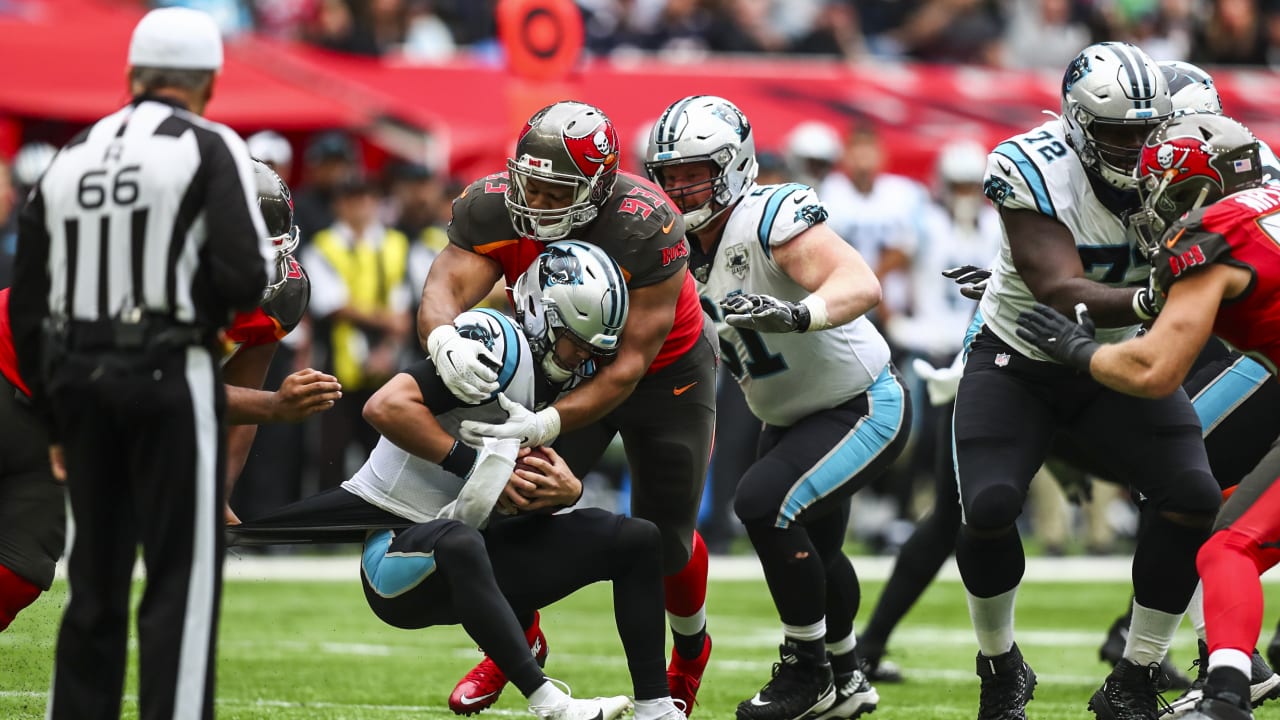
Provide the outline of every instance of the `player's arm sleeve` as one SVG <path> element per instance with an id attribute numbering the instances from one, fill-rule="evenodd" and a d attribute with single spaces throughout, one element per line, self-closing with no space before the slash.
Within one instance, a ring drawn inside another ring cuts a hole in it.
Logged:
<path id="1" fill-rule="evenodd" d="M 425 357 L 406 368 L 403 372 L 411 376 L 417 383 L 425 404 L 436 416 L 444 413 L 465 406 L 462 402 L 447 389 L 437 372 L 434 364 L 430 357 Z"/>
<path id="2" fill-rule="evenodd" d="M 814 225 L 825 222 L 829 216 L 827 208 L 819 200 L 815 191 L 806 185 L 792 183 L 778 186 L 765 202 L 756 230 L 756 239 L 768 255 L 771 249 L 787 243 Z"/>
<path id="3" fill-rule="evenodd" d="M 227 128 L 221 128 L 216 132 L 202 134 L 201 156 L 205 174 L 204 216 L 207 230 L 206 264 L 213 290 L 226 307 L 242 311 L 256 306 L 273 271 L 270 267 L 272 254 L 264 222 L 258 204 L 251 159 L 242 140 Z"/>
<path id="4" fill-rule="evenodd" d="M 1023 147 L 1014 141 L 1010 140 L 997 145 L 989 155 L 986 173 L 984 179 L 984 194 L 998 208 L 1010 210 L 1030 210 L 1057 220 L 1057 214 L 1042 171 Z"/>
<path id="5" fill-rule="evenodd" d="M 47 265 L 50 240 L 45 221 L 45 201 L 38 184 L 19 217 L 19 227 L 9 308 L 11 329 L 21 377 L 31 390 L 33 406 L 42 414 L 47 411 L 42 367 L 44 346 L 42 325 L 50 313 L 48 298 L 50 279 Z"/>

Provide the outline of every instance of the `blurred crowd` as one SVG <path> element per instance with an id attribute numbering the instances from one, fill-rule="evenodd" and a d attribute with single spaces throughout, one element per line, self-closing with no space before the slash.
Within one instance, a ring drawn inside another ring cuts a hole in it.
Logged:
<path id="1" fill-rule="evenodd" d="M 1082 47 L 1101 40 L 1126 40 L 1141 46 L 1154 56 L 1209 65 L 1280 65 L 1280 0 L 575 0 L 585 19 L 587 52 L 598 56 L 648 54 L 691 60 L 713 53 L 754 53 L 839 57 L 852 61 L 902 60 L 1058 70 Z M 488 54 L 496 52 L 494 9 L 498 0 L 152 0 L 151 5 L 187 5 L 213 13 L 229 34 L 250 31 L 299 40 L 341 52 L 375 56 L 400 56 L 416 60 L 440 60 L 461 52 Z"/>

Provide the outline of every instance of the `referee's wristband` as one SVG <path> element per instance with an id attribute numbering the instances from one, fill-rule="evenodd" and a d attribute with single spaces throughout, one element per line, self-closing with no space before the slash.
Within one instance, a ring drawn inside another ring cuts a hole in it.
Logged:
<path id="1" fill-rule="evenodd" d="M 461 478 L 467 478 L 473 469 L 478 457 L 478 451 L 474 448 L 459 441 L 455 440 L 453 447 L 440 463 L 441 468 Z"/>

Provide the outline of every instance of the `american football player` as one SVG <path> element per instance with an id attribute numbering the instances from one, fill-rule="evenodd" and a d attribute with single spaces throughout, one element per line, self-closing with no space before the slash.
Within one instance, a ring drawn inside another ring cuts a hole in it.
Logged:
<path id="1" fill-rule="evenodd" d="M 1135 554 L 1133 618 L 1123 657 L 1088 703 L 1098 718 L 1155 718 L 1160 664 L 1197 583 L 1195 552 L 1207 535 L 1219 502 L 1218 487 L 1211 474 L 1194 409 L 1182 391 L 1161 399 L 1138 399 L 1115 391 L 1065 365 L 1016 334 L 1018 315 L 1040 301 L 1064 311 L 1083 301 L 1096 311 L 1101 342 L 1124 341 L 1157 312 L 1156 296 L 1147 285 L 1149 267 L 1123 220 L 1140 205 L 1131 171 L 1148 132 L 1174 113 L 1167 81 L 1154 61 L 1134 45 L 1110 42 L 1084 48 L 1063 73 L 1061 117 L 1000 143 L 989 156 L 984 192 L 999 210 L 1005 240 L 965 343 L 966 360 L 956 399 L 953 432 L 963 522 L 956 553 L 979 643 L 980 718 L 1023 718 L 1036 678 L 1013 640 L 1014 601 L 1025 563 L 1016 524 L 1030 479 L 1047 456 L 1054 435 L 1062 435 L 1095 455 L 1108 474 L 1147 496 Z"/>
<path id="2" fill-rule="evenodd" d="M 691 246 L 691 268 L 704 308 L 716 322 L 723 360 L 740 384 L 752 413 L 763 422 L 756 458 L 738 484 L 733 507 L 752 541 L 783 626 L 784 639 L 771 681 L 737 707 L 738 720 L 793 720 L 855 717 L 876 707 L 878 696 L 858 668 L 852 624 L 860 591 L 852 566 L 842 550 L 853 493 L 883 473 L 902 451 L 910 429 L 910 402 L 891 362 L 888 344 L 864 315 L 880 302 L 880 283 L 860 254 L 826 225 L 827 210 L 810 187 L 798 184 L 756 186 L 755 141 L 749 121 L 735 105 L 722 98 L 704 95 L 682 98 L 668 107 L 652 129 L 646 161 L 648 175 L 674 200 L 695 240 Z"/>
<path id="3" fill-rule="evenodd" d="M 468 185 L 454 202 L 448 245 L 432 263 L 418 315 L 418 333 L 445 385 L 463 401 L 478 402 L 492 393 L 496 377 L 492 359 L 482 345 L 456 333 L 451 319 L 474 304 L 502 277 L 511 284 L 549 242 L 570 237 L 597 245 L 619 262 L 632 297 L 624 347 L 588 381 L 537 413 L 519 413 L 500 423 L 467 421 L 462 427 L 464 437 L 475 443 L 483 436 L 519 438 L 524 446 L 552 445 L 578 476 L 592 469 L 615 436 L 621 435 L 632 477 L 631 515 L 653 521 L 661 531 L 666 603 L 674 650 L 668 670 L 671 693 L 691 712 L 712 645 L 706 631 L 705 606 L 707 551 L 694 529 L 715 427 L 716 351 L 714 329 L 702 313 L 693 281 L 686 271 L 689 249 L 681 216 L 657 186 L 620 170 L 619 141 L 613 125 L 600 109 L 577 101 L 561 101 L 537 111 L 523 128 L 506 172 L 483 177 Z M 507 679 L 487 658 L 461 681 L 481 696 L 498 691 Z"/>
<path id="4" fill-rule="evenodd" d="M 1039 304 L 1020 315 L 1018 334 L 1043 352 L 1117 390 L 1140 397 L 1160 397 L 1176 391 L 1211 333 L 1249 354 L 1274 373 L 1280 354 L 1276 331 L 1280 316 L 1277 280 L 1280 274 L 1275 248 L 1280 228 L 1272 219 L 1280 203 L 1280 189 L 1266 184 L 1258 142 L 1245 126 L 1220 115 L 1202 113 L 1173 118 L 1156 129 L 1146 141 L 1136 168 L 1144 206 L 1134 225 L 1152 262 L 1153 289 L 1168 300 L 1148 333 L 1125 343 L 1099 346 L 1085 308 L 1077 307 L 1078 325 L 1053 309 Z M 1273 484 L 1280 473 L 1280 452 L 1273 446 L 1225 503 L 1214 525 L 1215 532 L 1200 550 L 1197 563 L 1203 581 L 1209 672 L 1201 701 L 1188 717 L 1235 719 L 1251 717 L 1251 653 L 1261 627 L 1262 593 L 1256 576 L 1280 561 L 1276 546 L 1280 533 L 1280 497 Z"/>
<path id="5" fill-rule="evenodd" d="M 488 308 L 463 312 L 451 323 L 458 335 L 482 345 L 495 362 L 497 385 L 479 404 L 459 400 L 444 384 L 429 356 L 398 374 L 372 396 L 362 414 L 383 435 L 361 470 L 340 486 L 230 530 L 239 543 L 363 538 L 362 579 L 371 610 L 383 621 L 403 629 L 460 623 L 502 673 L 529 699 L 530 711 L 539 717 L 558 720 L 610 720 L 631 707 L 625 697 L 572 700 L 544 677 L 545 636 L 524 631 L 519 620 L 595 581 L 612 580 L 620 634 L 632 673 L 639 720 L 684 720 L 672 699 L 664 676 L 659 535 L 653 524 L 590 508 L 551 516 L 535 512 L 575 504 L 583 486 L 554 448 L 545 450 L 547 458 L 521 456 L 534 470 L 514 469 L 519 443 L 516 439 L 486 439 L 474 447 L 459 439 L 461 423 L 469 419 L 489 422 L 548 403 L 617 352 L 630 305 L 621 268 L 599 248 L 575 240 L 551 243 L 515 282 L 513 293 L 516 321 Z M 462 688 L 450 696 L 450 706 L 457 714 L 472 715 L 495 702 L 502 689 Z M 545 572 L 546 558 L 556 558 L 557 572 Z"/>

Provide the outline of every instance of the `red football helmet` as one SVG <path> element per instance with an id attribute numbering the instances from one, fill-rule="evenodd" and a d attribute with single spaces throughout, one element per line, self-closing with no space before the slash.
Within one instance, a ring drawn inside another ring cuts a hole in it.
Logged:
<path id="1" fill-rule="evenodd" d="M 1233 119 L 1213 113 L 1193 113 L 1169 119 L 1154 130 L 1144 143 L 1136 171 L 1142 209 L 1130 216 L 1130 224 L 1137 232 L 1143 249 L 1150 256 L 1157 247 L 1163 233 L 1185 214 L 1235 193 L 1262 184 L 1263 175 L 1258 142 L 1249 130 Z"/>
<path id="2" fill-rule="evenodd" d="M 529 120 L 518 139 L 514 158 L 508 159 L 509 183 L 506 204 L 515 229 L 524 237 L 549 242 L 566 238 L 573 229 L 594 220 L 612 191 L 619 167 L 619 140 L 613 125 L 601 110 L 585 103 L 573 101 L 561 101 L 540 110 Z M 565 208 L 537 209 L 530 207 L 526 194 L 529 179 L 572 188 L 572 200 Z"/>

